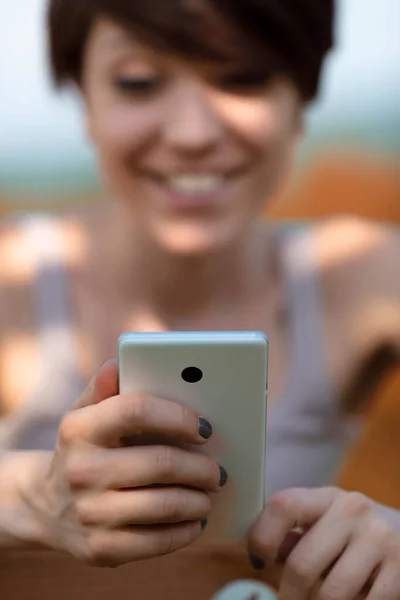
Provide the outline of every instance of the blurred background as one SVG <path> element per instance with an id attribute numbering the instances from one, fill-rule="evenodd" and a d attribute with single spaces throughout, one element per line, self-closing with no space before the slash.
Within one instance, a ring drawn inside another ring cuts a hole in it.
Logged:
<path id="1" fill-rule="evenodd" d="M 294 219 L 318 217 L 334 212 L 344 213 L 353 212 L 377 219 L 400 221 L 399 189 L 400 121 L 400 2 L 396 0 L 340 0 L 338 4 L 337 49 L 331 56 L 325 72 L 321 99 L 308 113 L 308 135 L 302 147 L 296 174 L 280 196 L 268 209 L 272 216 Z M 45 55 L 44 14 L 45 0 L 0 0 L 0 61 L 1 83 L 0 106 L 0 211 L 20 207 L 36 208 L 50 205 L 52 209 L 67 203 L 88 201 L 96 196 L 97 182 L 92 152 L 82 133 L 79 99 L 71 93 L 55 93 L 49 80 Z"/>
<path id="2" fill-rule="evenodd" d="M 327 64 L 320 101 L 308 113 L 308 134 L 303 144 L 294 176 L 279 196 L 265 209 L 269 216 L 291 223 L 336 214 L 352 213 L 378 220 L 400 224 L 400 0 L 338 0 L 337 47 Z M 57 210 L 63 207 L 93 201 L 98 193 L 98 184 L 92 151 L 84 136 L 78 97 L 71 92 L 55 93 L 49 79 L 45 56 L 44 16 L 45 0 L 0 0 L 0 215 L 15 210 Z M 351 454 L 338 483 L 344 487 L 358 489 L 382 502 L 398 506 L 400 495 L 400 471 L 398 467 L 400 410 L 400 374 L 398 369 L 379 386 L 365 436 Z"/>

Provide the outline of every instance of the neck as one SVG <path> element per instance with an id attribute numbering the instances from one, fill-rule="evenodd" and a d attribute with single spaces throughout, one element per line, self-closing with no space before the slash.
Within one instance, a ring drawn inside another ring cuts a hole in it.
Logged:
<path id="1" fill-rule="evenodd" d="M 212 253 L 201 255 L 178 255 L 161 248 L 132 228 L 131 222 L 118 213 L 109 230 L 110 239 L 106 246 L 113 249 L 112 255 L 108 255 L 108 270 L 116 287 L 119 296 L 123 295 L 130 307 L 137 307 L 156 314 L 164 321 L 175 321 L 206 312 L 212 307 L 213 312 L 218 307 L 228 307 L 235 303 L 241 303 L 250 294 L 255 294 L 265 285 L 267 264 L 266 239 L 265 231 L 258 225 L 252 226 L 240 239 Z"/>

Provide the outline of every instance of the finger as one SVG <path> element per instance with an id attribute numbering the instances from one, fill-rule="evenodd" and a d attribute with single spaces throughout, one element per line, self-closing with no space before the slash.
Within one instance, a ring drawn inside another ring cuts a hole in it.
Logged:
<path id="1" fill-rule="evenodd" d="M 169 524 L 204 520 L 208 515 L 211 509 L 211 500 L 208 494 L 199 491 L 176 487 L 168 487 L 156 489 L 146 488 L 133 491 L 109 491 L 100 495 L 85 495 L 78 499 L 76 505 L 76 513 L 81 524 L 85 526 L 98 526 L 108 528 L 120 528 L 132 525 L 144 525 Z"/>
<path id="2" fill-rule="evenodd" d="M 70 486 L 75 489 L 88 488 L 94 488 L 99 490 L 108 489 L 135 488 L 153 485 L 178 485 L 195 488 L 209 492 L 217 492 L 226 482 L 227 475 L 214 459 L 199 453 L 191 452 L 170 446 L 145 446 L 147 447 L 123 448 L 108 450 L 101 449 L 84 453 L 78 452 L 69 457 L 67 467 L 67 475 Z"/>
<path id="3" fill-rule="evenodd" d="M 73 411 L 91 405 L 96 404 L 108 398 L 116 396 L 118 393 L 119 382 L 118 384 L 118 362 L 115 360 L 109 360 L 104 363 L 95 377 L 93 377 L 88 386 L 83 393 L 73 405 Z"/>
<path id="4" fill-rule="evenodd" d="M 279 548 L 276 560 L 277 564 L 284 565 L 292 552 L 304 536 L 306 532 L 305 530 L 300 528 L 296 528 L 288 533 L 283 542 Z"/>
<path id="5" fill-rule="evenodd" d="M 369 594 L 366 596 L 367 600 L 398 600 L 400 597 L 400 554 L 397 561 L 393 561 L 383 566 L 375 581 Z"/>
<path id="6" fill-rule="evenodd" d="M 89 406 L 70 413 L 64 418 L 60 431 L 60 437 L 65 444 L 78 441 L 84 441 L 95 445 L 111 447 L 119 446 L 123 438 L 145 435 L 158 435 L 189 444 L 203 444 L 211 437 L 212 431 L 211 425 L 190 408 L 174 402 L 141 394 L 126 394 L 107 399 L 95 406 Z"/>
<path id="7" fill-rule="evenodd" d="M 96 404 L 109 398 L 114 397 L 119 394 L 119 378 L 118 361 L 114 359 L 110 359 L 103 364 L 95 380 L 94 395 L 94 403 Z"/>
<path id="8" fill-rule="evenodd" d="M 339 492 L 336 488 L 322 488 L 318 489 L 293 489 L 280 492 L 271 498 L 252 530 L 249 541 L 249 550 L 252 555 L 273 563 L 277 558 L 280 548 L 290 531 L 297 527 L 307 528 L 312 525 L 329 509 Z"/>
<path id="9" fill-rule="evenodd" d="M 360 536 L 351 543 L 346 549 L 331 570 L 321 587 L 316 600 L 333 597 L 335 593 L 339 596 L 341 600 L 353 600 L 366 586 L 380 562 L 382 558 L 382 547 L 380 542 L 375 543 Z"/>
<path id="10" fill-rule="evenodd" d="M 292 552 L 287 560 L 283 574 L 281 589 L 282 600 L 307 600 L 314 587 L 332 565 L 336 563 L 343 553 L 351 540 L 355 527 L 355 519 L 360 520 L 364 513 L 365 507 L 369 508 L 369 504 L 360 501 L 359 505 L 354 502 L 354 507 L 350 507 L 349 499 L 351 496 L 344 494 L 336 500 L 322 517 L 308 530 Z M 362 545 L 368 543 L 368 539 L 379 538 L 383 542 L 383 527 L 381 536 L 377 524 L 368 522 L 361 535 L 362 542 L 357 544 L 357 549 L 362 552 Z M 334 580 L 328 579 L 328 586 L 343 583 L 335 578 Z M 341 570 L 345 569 L 346 564 L 340 559 Z M 365 578 L 356 591 L 360 591 L 367 578 Z M 347 584 L 350 585 L 352 573 L 350 573 Z"/>
<path id="11" fill-rule="evenodd" d="M 149 527 L 134 527 L 120 531 L 95 530 L 87 542 L 89 547 L 87 559 L 97 566 L 116 567 L 127 563 L 169 554 L 182 549 L 193 543 L 201 535 L 205 522 L 189 522 L 175 525 L 164 525 Z"/>

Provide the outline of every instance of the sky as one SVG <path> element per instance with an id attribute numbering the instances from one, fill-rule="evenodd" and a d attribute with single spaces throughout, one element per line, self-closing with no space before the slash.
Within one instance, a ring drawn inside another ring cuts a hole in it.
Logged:
<path id="1" fill-rule="evenodd" d="M 69 93 L 57 94 L 52 89 L 48 75 L 44 29 L 45 0 L 0 0 L 0 186 L 14 182 L 23 173 L 37 177 L 53 172 L 79 175 L 92 167 L 93 159 L 92 154 L 83 134 L 79 101 Z M 328 140 L 338 132 L 352 136 L 391 145 L 400 131 L 400 0 L 339 0 L 339 17 L 337 23 L 338 48 L 329 60 L 325 74 L 322 98 L 309 114 L 309 126 L 312 139 Z"/>

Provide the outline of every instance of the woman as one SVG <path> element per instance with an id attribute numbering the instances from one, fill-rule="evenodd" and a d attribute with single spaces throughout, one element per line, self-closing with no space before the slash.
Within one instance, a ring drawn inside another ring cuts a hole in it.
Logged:
<path id="1" fill-rule="evenodd" d="M 201 455 L 164 447 L 120 448 L 120 437 L 137 432 L 160 432 L 196 445 L 207 444 L 213 426 L 197 415 L 163 399 L 118 395 L 117 364 L 107 361 L 81 397 L 82 384 L 103 360 L 114 354 L 119 333 L 129 330 L 259 329 L 268 332 L 271 344 L 269 421 L 267 462 L 269 502 L 247 540 L 253 566 L 260 570 L 276 560 L 284 563 L 280 600 L 302 600 L 318 589 L 319 598 L 353 599 L 364 587 L 370 600 L 400 597 L 400 517 L 396 512 L 377 505 L 365 497 L 331 487 L 338 464 L 359 430 L 355 415 L 360 388 L 359 371 L 380 349 L 400 347 L 399 235 L 390 229 L 355 220 L 327 223 L 296 235 L 285 235 L 259 219 L 266 197 L 271 197 L 289 171 L 303 128 L 303 109 L 317 94 L 323 60 L 332 43 L 333 11 L 332 1 L 266 0 L 157 0 L 145 3 L 133 0 L 52 0 L 49 14 L 51 61 L 57 83 L 74 82 L 82 95 L 87 130 L 96 150 L 105 186 L 113 200 L 82 216 L 21 221 L 5 226 L 1 242 L 2 272 L 3 405 L 10 408 L 3 421 L 1 440 L 6 453 L 1 463 L 0 544 L 5 548 L 41 543 L 97 565 L 113 566 L 163 555 L 190 546 L 202 533 L 210 507 L 209 492 L 218 493 L 225 480 L 221 466 Z M 20 334 L 34 332 L 33 342 Z"/>

